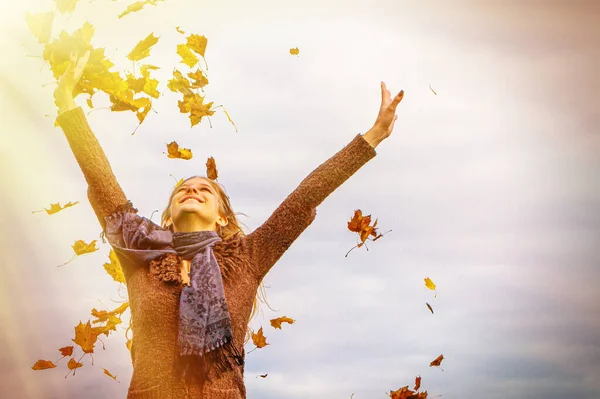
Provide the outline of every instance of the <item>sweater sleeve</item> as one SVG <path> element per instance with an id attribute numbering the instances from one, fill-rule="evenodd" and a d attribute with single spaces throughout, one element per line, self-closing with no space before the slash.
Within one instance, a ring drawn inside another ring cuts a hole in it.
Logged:
<path id="1" fill-rule="evenodd" d="M 316 215 L 316 207 L 338 187 L 357 171 L 362 166 L 376 155 L 374 148 L 359 134 L 351 142 L 308 175 L 293 192 L 289 195 L 263 224 L 246 237 L 246 243 L 257 277 L 261 281 L 271 268 L 289 247 L 312 222 Z"/>
<path id="2" fill-rule="evenodd" d="M 88 198 L 104 231 L 105 228 L 105 217 L 127 206 L 128 201 L 115 176 L 101 146 L 91 129 L 81 107 L 77 107 L 58 116 L 57 122 L 63 131 L 88 184 Z"/>

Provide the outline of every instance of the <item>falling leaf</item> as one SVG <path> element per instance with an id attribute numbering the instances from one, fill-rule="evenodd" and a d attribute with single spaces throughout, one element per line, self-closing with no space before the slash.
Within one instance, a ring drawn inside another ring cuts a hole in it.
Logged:
<path id="1" fill-rule="evenodd" d="M 32 34 L 38 39 L 38 43 L 44 44 L 49 42 L 51 35 L 55 12 L 51 11 L 49 12 L 40 13 L 32 14 L 27 11 L 25 17 L 28 26 Z"/>
<path id="2" fill-rule="evenodd" d="M 265 374 L 259 375 L 259 377 L 264 378 L 266 378 L 268 374 L 269 373 Z"/>
<path id="3" fill-rule="evenodd" d="M 434 312 L 431 306 L 429 305 L 431 304 L 426 303 L 426 305 L 433 315 Z"/>
<path id="4" fill-rule="evenodd" d="M 425 286 L 431 290 L 435 291 L 435 293 L 434 297 L 437 297 L 436 285 L 433 282 L 429 277 L 424 278 Z"/>
<path id="5" fill-rule="evenodd" d="M 429 86 L 430 90 L 432 91 L 434 95 L 438 95 L 437 94 L 432 88 L 430 84 Z"/>
<path id="6" fill-rule="evenodd" d="M 156 0 L 146 0 L 144 1 L 138 1 L 128 6 L 127 9 L 120 14 L 118 16 L 119 19 L 128 14 L 142 10 L 145 5 L 155 5 L 156 7 Z"/>
<path id="7" fill-rule="evenodd" d="M 80 256 L 81 255 L 94 252 L 98 250 L 99 249 L 96 245 L 97 240 L 94 240 L 87 244 L 82 240 L 77 240 L 73 245 L 72 247 L 76 255 Z"/>
<path id="8" fill-rule="evenodd" d="M 284 322 L 291 324 L 293 324 L 295 320 L 285 316 L 270 320 L 271 326 L 275 328 L 281 329 L 281 323 Z"/>
<path id="9" fill-rule="evenodd" d="M 414 391 L 409 389 L 407 385 L 395 391 L 391 391 L 388 395 L 389 395 L 391 399 L 425 399 L 427 398 L 427 394 L 426 392 L 418 393 L 414 392 Z"/>
<path id="10" fill-rule="evenodd" d="M 188 160 L 192 158 L 192 153 L 190 149 L 180 148 L 182 149 L 180 149 L 178 144 L 174 141 L 168 144 L 167 145 L 168 157 L 171 158 L 177 158 L 181 159 Z"/>
<path id="11" fill-rule="evenodd" d="M 418 391 L 420 387 L 421 383 L 421 377 L 419 376 L 418 375 L 415 379 L 415 385 L 413 389 L 416 391 Z"/>
<path id="12" fill-rule="evenodd" d="M 176 181 L 176 185 L 173 187 L 175 188 L 179 187 L 182 183 L 183 185 L 184 179 L 182 178 L 178 180 L 171 174 L 169 175 L 174 178 Z"/>
<path id="13" fill-rule="evenodd" d="M 74 347 L 72 346 L 65 346 L 67 347 L 60 348 L 59 351 L 61 352 L 62 356 L 67 357 L 72 356 Z"/>
<path id="14" fill-rule="evenodd" d="M 296 46 L 296 48 L 291 48 L 289 51 L 291 55 L 299 55 L 299 50 Z"/>
<path id="15" fill-rule="evenodd" d="M 213 157 L 209 157 L 206 163 L 207 173 L 207 177 L 211 180 L 216 180 L 218 177 L 218 172 L 216 168 L 216 164 L 215 161 Z"/>
<path id="16" fill-rule="evenodd" d="M 76 4 L 78 0 L 55 0 L 57 8 L 60 13 L 64 13 L 73 12 L 75 8 Z"/>
<path id="17" fill-rule="evenodd" d="M 191 68 L 198 63 L 198 59 L 192 52 L 189 47 L 185 44 L 180 44 L 178 45 L 177 46 L 177 54 L 182 58 L 181 62 L 187 65 Z"/>
<path id="18" fill-rule="evenodd" d="M 31 212 L 34 213 L 41 212 L 45 210 L 47 214 L 51 215 L 69 207 L 71 207 L 79 203 L 78 201 L 74 202 L 75 203 L 69 202 L 62 207 L 61 208 L 60 203 L 50 204 L 50 209 L 48 209 L 44 208 L 43 210 L 33 211 Z"/>
<path id="19" fill-rule="evenodd" d="M 174 78 L 168 81 L 167 87 L 174 92 L 182 92 L 186 89 L 191 88 L 191 83 L 188 79 L 184 77 L 180 71 L 174 69 L 173 74 Z"/>
<path id="20" fill-rule="evenodd" d="M 108 376 L 114 380 L 118 382 L 116 376 L 115 376 L 106 369 L 102 368 L 102 369 L 104 372 L 104 374 Z"/>
<path id="21" fill-rule="evenodd" d="M 204 116 L 211 116 L 215 113 L 211 109 L 213 102 L 207 104 L 203 104 L 204 97 L 201 96 L 196 93 L 192 93 L 190 94 L 184 94 L 184 98 L 183 101 L 178 101 L 178 105 L 181 113 L 190 113 L 189 117 L 191 122 L 191 126 L 194 126 L 199 123 Z"/>
<path id="22" fill-rule="evenodd" d="M 257 333 L 252 332 L 252 339 L 257 348 L 262 348 L 268 345 L 269 345 L 266 341 L 266 337 L 263 335 L 262 326 L 258 331 Z"/>
<path id="23" fill-rule="evenodd" d="M 436 366 L 440 366 L 442 361 L 444 358 L 443 354 L 440 355 L 430 363 L 430 367 Z"/>
<path id="24" fill-rule="evenodd" d="M 185 34 L 186 33 L 182 30 L 181 30 L 179 26 L 176 26 L 175 28 L 177 31 L 178 32 L 181 34 Z"/>
<path id="25" fill-rule="evenodd" d="M 186 44 L 188 48 L 203 57 L 205 56 L 205 52 L 207 44 L 207 39 L 204 35 L 192 34 L 187 37 L 187 42 Z"/>
<path id="26" fill-rule="evenodd" d="M 93 108 L 92 97 L 91 95 L 87 100 L 86 98 L 86 104 L 87 104 L 89 108 Z"/>
<path id="27" fill-rule="evenodd" d="M 373 236 L 372 242 L 384 236 L 382 234 L 378 234 L 376 226 L 377 226 L 377 218 L 371 227 L 371 215 L 363 216 L 361 210 L 354 210 L 354 215 L 348 223 L 348 229 L 353 232 L 357 232 L 360 237 L 360 242 L 347 253 L 346 257 L 353 248 L 359 248 L 364 245 L 369 236 Z"/>
<path id="28" fill-rule="evenodd" d="M 106 263 L 103 265 L 107 273 L 112 277 L 114 281 L 121 283 L 126 283 L 126 282 L 122 268 L 115 252 L 112 248 L 109 253 L 109 257 L 110 263 Z"/>
<path id="29" fill-rule="evenodd" d="M 126 343 L 127 350 L 128 349 L 131 353 L 132 342 L 131 338 L 130 340 L 129 338 Z"/>
<path id="30" fill-rule="evenodd" d="M 93 316 L 97 319 L 91 322 L 94 323 L 92 324 L 108 321 L 110 317 L 115 316 L 121 316 L 123 312 L 129 308 L 129 302 L 125 302 L 113 311 L 107 311 L 105 310 L 99 311 L 94 308 L 91 312 L 92 316 Z"/>
<path id="31" fill-rule="evenodd" d="M 187 76 L 191 79 L 193 79 L 193 82 L 191 84 L 191 88 L 201 88 L 207 85 L 209 82 L 207 78 L 199 68 L 197 71 L 192 73 L 188 73 Z"/>
<path id="32" fill-rule="evenodd" d="M 43 370 L 51 368 L 55 368 L 56 366 L 54 363 L 48 360 L 38 360 L 32 367 L 33 370 Z"/>
<path id="33" fill-rule="evenodd" d="M 237 131 L 238 131 L 236 126 L 234 122 L 232 120 L 229 114 L 226 110 L 225 107 L 222 106 L 223 111 L 231 124 L 233 125 L 237 133 Z"/>
<path id="34" fill-rule="evenodd" d="M 75 328 L 75 337 L 72 341 L 79 345 L 85 353 L 93 353 L 95 343 L 97 339 L 97 335 L 94 333 L 89 320 L 84 325 L 81 321 Z"/>
<path id="35" fill-rule="evenodd" d="M 75 360 L 74 358 L 71 358 L 68 363 L 67 365 L 70 370 L 75 370 L 73 369 L 79 368 L 83 366 L 83 364 L 76 361 Z"/>
<path id="36" fill-rule="evenodd" d="M 154 36 L 154 33 L 152 33 L 145 38 L 146 39 L 141 40 L 127 56 L 128 59 L 132 61 L 138 61 L 147 57 L 150 55 L 150 48 L 158 42 L 159 38 Z"/>

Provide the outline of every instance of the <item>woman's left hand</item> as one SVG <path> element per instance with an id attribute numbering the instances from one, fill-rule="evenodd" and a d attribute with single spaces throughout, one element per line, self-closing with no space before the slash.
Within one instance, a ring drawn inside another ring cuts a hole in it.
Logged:
<path id="1" fill-rule="evenodd" d="M 397 106 L 403 98 L 404 94 L 402 89 L 392 100 L 390 91 L 386 87 L 385 83 L 381 81 L 381 86 L 382 98 L 379 113 L 373 127 L 367 132 L 363 136 L 368 143 L 374 148 L 382 141 L 391 135 L 397 116 L 395 113 Z"/>

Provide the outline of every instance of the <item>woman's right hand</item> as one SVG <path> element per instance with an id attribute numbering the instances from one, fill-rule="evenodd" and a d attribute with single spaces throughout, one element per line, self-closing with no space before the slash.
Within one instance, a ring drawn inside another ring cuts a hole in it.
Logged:
<path id="1" fill-rule="evenodd" d="M 82 57 L 78 58 L 76 53 L 72 52 L 69 64 L 66 70 L 59 80 L 58 85 L 54 92 L 55 103 L 57 106 L 59 111 L 59 115 L 76 107 L 73 96 L 73 92 L 83 73 L 88 61 L 90 54 L 89 49 Z"/>

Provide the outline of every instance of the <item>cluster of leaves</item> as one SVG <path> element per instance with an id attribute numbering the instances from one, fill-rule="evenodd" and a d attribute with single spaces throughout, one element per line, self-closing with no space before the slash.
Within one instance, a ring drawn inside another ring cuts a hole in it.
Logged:
<path id="1" fill-rule="evenodd" d="M 346 258 L 350 252 L 355 248 L 359 248 L 364 245 L 367 250 L 369 249 L 366 245 L 367 238 L 373 242 L 384 236 L 385 233 L 377 233 L 377 218 L 371 226 L 371 215 L 363 216 L 362 211 L 359 209 L 354 211 L 354 215 L 348 223 L 347 226 L 349 231 L 359 233 L 360 242 L 356 246 L 352 248 L 345 254 Z M 371 240 L 370 236 L 374 237 Z M 391 230 L 387 231 L 390 232 Z"/>

